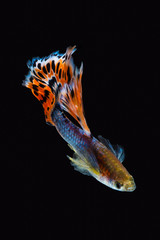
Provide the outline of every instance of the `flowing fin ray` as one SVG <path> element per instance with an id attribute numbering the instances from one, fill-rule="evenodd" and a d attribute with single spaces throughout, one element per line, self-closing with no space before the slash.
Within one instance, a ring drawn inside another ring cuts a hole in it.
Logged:
<path id="1" fill-rule="evenodd" d="M 70 159 L 71 163 L 72 167 L 73 166 L 75 170 L 80 172 L 81 173 L 85 175 L 92 176 L 93 174 L 98 175 L 99 173 L 99 169 L 97 165 L 97 167 L 93 167 L 93 166 L 87 159 L 87 158 L 81 156 L 81 157 L 79 156 L 75 150 L 71 147 L 71 148 L 74 152 L 73 157 L 66 156 Z"/>
<path id="2" fill-rule="evenodd" d="M 54 125 L 51 118 L 51 112 L 53 111 L 56 101 L 59 101 L 62 108 L 66 111 L 79 123 L 86 133 L 86 134 L 90 134 L 90 131 L 87 125 L 84 115 L 82 97 L 82 87 L 81 83 L 83 68 L 83 63 L 78 71 L 77 67 L 76 67 L 73 62 L 72 54 L 76 51 L 76 46 L 68 47 L 65 54 L 59 54 L 58 51 L 51 54 L 47 57 L 41 58 L 37 57 L 32 59 L 32 61 L 28 61 L 27 65 L 30 71 L 23 82 L 23 85 L 31 89 L 33 94 L 42 104 L 44 109 L 44 113 L 46 118 L 46 122 Z M 59 95 L 56 94 L 59 89 Z"/>
<path id="3" fill-rule="evenodd" d="M 69 84 L 65 84 L 64 88 L 62 89 L 60 98 L 60 102 L 64 110 L 68 112 L 72 117 L 74 117 L 84 130 L 88 136 L 90 133 L 90 131 L 87 125 L 86 120 L 84 116 L 83 104 L 82 97 L 82 86 L 81 82 L 83 70 L 83 64 L 81 64 L 81 66 L 79 70 L 76 68 L 75 69 L 71 71 L 71 79 Z"/>

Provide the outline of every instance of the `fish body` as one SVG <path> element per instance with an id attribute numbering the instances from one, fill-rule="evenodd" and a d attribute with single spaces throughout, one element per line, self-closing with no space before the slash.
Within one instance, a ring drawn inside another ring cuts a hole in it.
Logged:
<path id="1" fill-rule="evenodd" d="M 120 191 L 132 191 L 136 188 L 134 180 L 132 176 L 128 172 L 122 163 L 124 159 L 124 150 L 118 145 L 114 147 L 110 144 L 109 140 L 105 139 L 101 136 L 99 136 L 99 140 L 92 136 L 84 115 L 82 97 L 82 90 L 81 81 L 83 69 L 83 64 L 78 70 L 73 63 L 72 55 L 75 50 L 75 47 L 67 49 L 65 54 L 58 54 L 58 52 L 52 54 L 46 58 L 34 58 L 28 65 L 30 71 L 23 84 L 27 87 L 30 88 L 35 97 L 42 103 L 44 110 L 46 122 L 55 127 L 61 136 L 68 144 L 74 152 L 73 157 L 68 157 L 75 169 L 82 173 L 93 177 L 107 186 Z M 66 115 L 66 111 L 79 123 L 81 127 L 75 125 Z"/>

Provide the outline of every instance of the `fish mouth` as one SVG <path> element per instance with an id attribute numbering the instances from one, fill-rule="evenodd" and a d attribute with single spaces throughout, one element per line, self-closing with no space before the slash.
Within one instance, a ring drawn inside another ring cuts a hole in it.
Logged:
<path id="1" fill-rule="evenodd" d="M 125 185 L 125 191 L 129 192 L 133 192 L 136 188 L 136 185 L 134 181 L 132 182 L 131 182 Z"/>
<path id="2" fill-rule="evenodd" d="M 132 186 L 134 187 L 129 187 L 125 190 L 128 192 L 133 192 L 136 188 L 136 186 Z"/>

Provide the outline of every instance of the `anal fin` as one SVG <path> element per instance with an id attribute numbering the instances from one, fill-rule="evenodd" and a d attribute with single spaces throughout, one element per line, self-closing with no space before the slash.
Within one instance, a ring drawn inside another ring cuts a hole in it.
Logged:
<path id="1" fill-rule="evenodd" d="M 99 173 L 99 168 L 97 164 L 92 162 L 90 164 L 90 161 L 86 158 L 82 156 L 79 156 L 75 149 L 70 145 L 68 144 L 70 148 L 74 151 L 73 157 L 71 157 L 67 155 L 67 156 L 70 160 L 71 161 L 71 165 L 73 166 L 75 170 L 80 172 L 81 173 L 85 175 L 92 176 L 94 173 L 94 175 L 98 175 Z"/>
<path id="2" fill-rule="evenodd" d="M 80 172 L 81 173 L 85 175 L 91 176 L 89 167 L 84 159 L 80 158 L 78 154 L 74 153 L 73 156 L 73 157 L 66 156 L 70 159 L 71 163 L 72 167 L 73 166 L 75 170 Z"/>

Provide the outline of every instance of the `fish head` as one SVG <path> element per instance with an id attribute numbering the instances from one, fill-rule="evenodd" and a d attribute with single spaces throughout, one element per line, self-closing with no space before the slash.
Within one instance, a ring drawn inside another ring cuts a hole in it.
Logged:
<path id="1" fill-rule="evenodd" d="M 135 190 L 136 189 L 136 185 L 134 180 L 132 176 L 130 176 L 132 175 L 128 176 L 125 178 L 119 178 L 111 181 L 111 183 L 110 183 L 112 188 L 119 191 L 127 192 L 131 192 Z"/>
<path id="2" fill-rule="evenodd" d="M 132 192 L 136 189 L 136 185 L 132 176 L 131 175 L 128 179 L 124 180 L 121 179 L 113 181 L 112 185 L 114 185 L 111 187 L 119 191 L 126 192 Z"/>
<path id="3" fill-rule="evenodd" d="M 105 176 L 97 177 L 95 178 L 99 181 L 105 185 L 115 190 L 125 192 L 132 192 L 136 189 L 136 185 L 132 176 L 130 175 L 128 176 L 115 176 L 115 178 L 109 178 Z"/>

